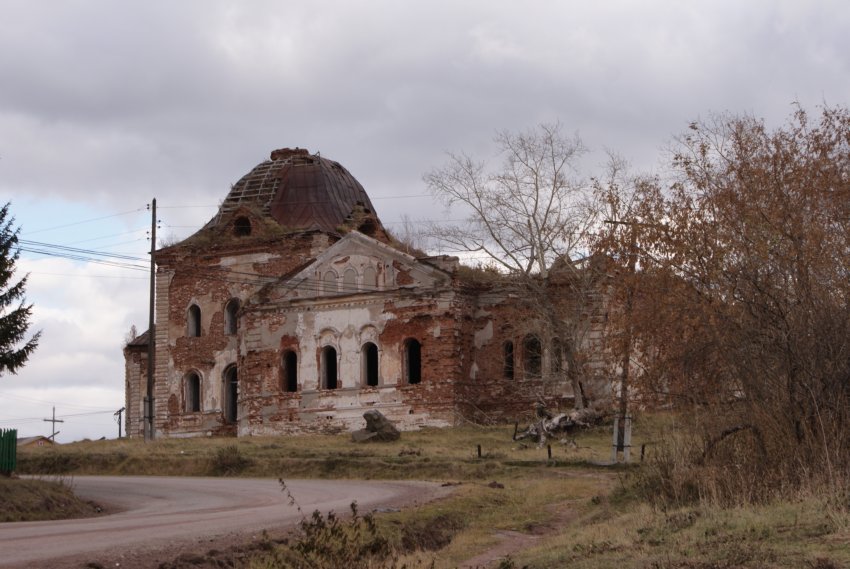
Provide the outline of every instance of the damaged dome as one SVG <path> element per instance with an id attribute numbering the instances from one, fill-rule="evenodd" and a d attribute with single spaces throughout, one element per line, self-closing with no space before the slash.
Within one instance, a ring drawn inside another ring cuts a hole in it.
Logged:
<path id="1" fill-rule="evenodd" d="M 273 219 L 287 230 L 315 230 L 338 233 L 341 227 L 356 229 L 370 235 L 383 230 L 368 196 L 361 184 L 339 163 L 300 148 L 285 148 L 272 151 L 269 159 L 258 165 L 234 184 L 221 206 L 217 215 L 207 226 L 216 225 L 229 214 L 245 206 Z"/>

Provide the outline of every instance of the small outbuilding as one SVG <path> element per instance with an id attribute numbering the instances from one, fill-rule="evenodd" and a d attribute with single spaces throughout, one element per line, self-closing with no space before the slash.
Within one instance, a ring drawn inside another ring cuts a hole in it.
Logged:
<path id="1" fill-rule="evenodd" d="M 17 447 L 33 447 L 52 446 L 56 443 L 48 437 L 43 436 L 20 437 L 17 440 Z"/>

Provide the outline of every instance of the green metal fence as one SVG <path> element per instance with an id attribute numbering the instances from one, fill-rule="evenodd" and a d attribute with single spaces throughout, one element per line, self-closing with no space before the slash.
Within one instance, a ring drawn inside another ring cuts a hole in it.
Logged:
<path id="1" fill-rule="evenodd" d="M 0 429 L 0 473 L 10 473 L 16 470 L 17 429 Z"/>

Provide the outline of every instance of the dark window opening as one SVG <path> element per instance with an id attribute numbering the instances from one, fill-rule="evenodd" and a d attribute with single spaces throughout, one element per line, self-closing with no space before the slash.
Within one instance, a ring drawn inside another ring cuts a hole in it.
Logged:
<path id="1" fill-rule="evenodd" d="M 224 317 L 225 327 L 225 335 L 233 335 L 237 333 L 238 323 L 238 318 L 237 316 L 240 304 L 238 299 L 232 299 L 226 304 Z"/>
<path id="2" fill-rule="evenodd" d="M 196 373 L 191 373 L 186 377 L 185 386 L 185 410 L 188 412 L 200 412 L 201 408 L 201 399 L 200 395 L 201 383 L 199 375 Z"/>
<path id="3" fill-rule="evenodd" d="M 559 338 L 555 338 L 552 343 L 551 362 L 551 372 L 554 374 L 561 374 L 564 370 L 564 351 L 563 346 Z"/>
<path id="4" fill-rule="evenodd" d="M 542 348 L 540 340 L 536 336 L 530 335 L 525 338 L 523 345 L 523 364 L 526 377 L 540 377 L 542 370 Z"/>
<path id="5" fill-rule="evenodd" d="M 199 306 L 192 304 L 187 311 L 187 335 L 190 337 L 201 337 L 201 311 Z"/>
<path id="6" fill-rule="evenodd" d="M 415 339 L 408 339 L 405 343 L 405 355 L 404 360 L 405 379 L 408 384 L 418 384 L 421 380 L 421 345 L 419 341 Z"/>
<path id="7" fill-rule="evenodd" d="M 366 218 L 361 224 L 357 230 L 365 235 L 374 236 L 377 229 L 377 226 L 374 220 L 370 218 Z"/>
<path id="8" fill-rule="evenodd" d="M 244 217 L 240 217 L 235 220 L 234 225 L 234 234 L 239 237 L 248 236 L 251 234 L 252 230 L 251 222 L 248 218 Z"/>
<path id="9" fill-rule="evenodd" d="M 337 360 L 337 353 L 335 348 L 331 346 L 327 346 L 322 349 L 321 355 L 322 371 L 322 389 L 337 389 L 338 385 Z"/>
<path id="10" fill-rule="evenodd" d="M 512 341 L 506 341 L 503 347 L 503 375 L 505 379 L 514 380 L 514 346 Z"/>
<path id="11" fill-rule="evenodd" d="M 298 387 L 297 374 L 298 360 L 296 352 L 292 351 L 286 351 L 282 359 L 283 369 L 283 387 L 286 392 L 296 392 Z"/>
<path id="12" fill-rule="evenodd" d="M 362 353 L 362 365 L 363 381 L 366 386 L 378 386 L 379 382 L 379 361 L 378 348 L 374 343 L 368 342 L 363 346 Z"/>
<path id="13" fill-rule="evenodd" d="M 235 423 L 238 418 L 238 383 L 237 370 L 236 366 L 231 366 L 225 371 L 224 382 L 224 403 L 225 421 L 228 423 Z"/>

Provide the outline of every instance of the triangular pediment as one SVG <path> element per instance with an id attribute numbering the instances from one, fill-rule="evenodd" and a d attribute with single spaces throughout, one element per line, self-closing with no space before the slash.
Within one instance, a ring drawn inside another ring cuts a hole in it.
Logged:
<path id="1" fill-rule="evenodd" d="M 298 299 L 326 299 L 354 295 L 366 295 L 396 290 L 430 290 L 451 284 L 451 276 L 448 272 L 356 231 L 352 231 L 324 251 L 311 263 L 297 272 L 266 288 L 263 294 L 266 301 L 290 301 Z"/>

